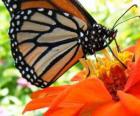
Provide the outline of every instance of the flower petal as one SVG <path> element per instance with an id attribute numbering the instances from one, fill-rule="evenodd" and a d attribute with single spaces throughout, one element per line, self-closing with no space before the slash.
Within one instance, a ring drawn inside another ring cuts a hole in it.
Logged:
<path id="1" fill-rule="evenodd" d="M 135 56 L 136 62 L 138 58 L 139 60 L 140 56 L 140 40 L 138 40 L 135 46 Z"/>
<path id="2" fill-rule="evenodd" d="M 49 112 L 47 112 L 43 115 L 46 116 L 58 116 L 58 114 L 63 114 L 63 116 L 77 116 L 77 112 L 79 112 L 79 111 L 83 106 L 85 104 L 80 104 L 76 103 L 78 104 L 74 103 L 70 103 L 72 104 L 66 104 L 62 106 L 61 106 L 58 108 L 52 109 L 54 110 L 49 110 Z"/>
<path id="3" fill-rule="evenodd" d="M 46 114 L 49 114 L 53 112 L 54 110 L 54 112 L 59 111 L 59 109 L 63 107 L 64 108 L 65 108 L 65 104 L 85 104 L 87 105 L 83 107 L 81 111 L 85 111 L 83 110 L 86 109 L 86 106 L 93 104 L 92 107 L 92 111 L 94 108 L 94 110 L 101 105 L 106 103 L 112 101 L 112 97 L 111 96 L 105 87 L 101 80 L 95 78 L 89 79 L 82 81 L 79 83 L 70 87 L 68 91 L 64 93 L 64 92 L 58 97 L 50 107 L 50 108 Z M 75 107 L 75 113 L 77 113 L 77 109 Z M 68 107 L 72 107 L 74 106 L 70 106 Z M 78 109 L 80 108 L 79 106 Z"/>
<path id="4" fill-rule="evenodd" d="M 131 87 L 140 82 L 140 67 L 139 69 L 140 65 L 140 58 L 133 67 L 133 70 L 130 72 L 128 80 L 125 86 L 125 87 L 124 91 L 128 91 Z"/>
<path id="5" fill-rule="evenodd" d="M 81 71 L 72 78 L 71 81 L 78 81 L 83 80 L 86 75 L 86 70 L 83 70 Z"/>
<path id="6" fill-rule="evenodd" d="M 137 83 L 137 84 L 129 89 L 128 93 L 129 93 L 137 97 L 138 98 L 140 98 L 140 83 Z"/>
<path id="7" fill-rule="evenodd" d="M 32 99 L 36 98 L 40 98 L 44 97 L 48 95 L 55 94 L 57 94 L 62 91 L 68 87 L 68 85 L 65 85 L 65 86 L 51 87 L 46 88 L 42 90 L 39 90 L 33 93 L 32 93 L 31 97 Z"/>
<path id="8" fill-rule="evenodd" d="M 24 112 L 35 110 L 46 107 L 47 109 L 48 105 L 49 107 L 52 101 L 52 97 L 48 98 L 35 99 L 28 103 L 24 109 L 23 113 L 26 113 Z M 54 95 L 53 97 L 55 97 Z"/>
<path id="9" fill-rule="evenodd" d="M 111 102 L 113 103 L 106 104 L 100 107 L 95 111 L 97 112 L 93 112 L 92 116 L 133 116 L 130 112 L 125 109 L 120 102 L 113 102 L 115 103 Z"/>
<path id="10" fill-rule="evenodd" d="M 139 111 L 140 107 L 140 99 L 139 99 L 134 96 L 130 94 L 128 94 L 122 91 L 118 91 L 118 95 L 120 99 L 120 101 L 127 110 L 134 114 L 134 116 L 140 116 L 140 109 Z"/>
<path id="11" fill-rule="evenodd" d="M 60 92 L 61 92 L 65 89 L 69 87 L 70 86 L 61 86 L 59 87 L 52 87 L 46 88 L 42 90 L 40 90 L 36 92 L 35 91 L 32 95 L 33 100 L 27 104 L 23 112 L 24 113 L 28 111 L 34 110 L 46 107 L 49 107 L 52 102 L 56 97 L 57 96 L 58 96 Z"/>
<path id="12" fill-rule="evenodd" d="M 136 44 L 132 46 L 125 49 L 124 51 L 128 51 L 134 53 L 135 53 L 135 60 L 139 59 L 140 57 L 140 40 L 138 40 Z"/>
<path id="13" fill-rule="evenodd" d="M 124 50 L 124 51 L 128 51 L 134 53 L 135 53 L 135 45 L 129 47 L 125 49 Z"/>

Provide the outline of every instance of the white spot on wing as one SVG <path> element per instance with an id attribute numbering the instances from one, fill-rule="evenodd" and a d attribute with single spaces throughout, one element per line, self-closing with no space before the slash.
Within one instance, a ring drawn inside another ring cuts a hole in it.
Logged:
<path id="1" fill-rule="evenodd" d="M 52 10 L 49 10 L 48 13 L 49 16 L 52 16 L 53 13 Z"/>
<path id="2" fill-rule="evenodd" d="M 39 8 L 38 11 L 44 11 L 44 8 Z"/>

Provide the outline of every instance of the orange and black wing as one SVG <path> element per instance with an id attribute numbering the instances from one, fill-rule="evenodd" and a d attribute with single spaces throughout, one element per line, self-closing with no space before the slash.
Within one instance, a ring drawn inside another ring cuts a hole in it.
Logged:
<path id="1" fill-rule="evenodd" d="M 81 45 L 77 43 L 80 37 L 81 37 L 81 33 L 84 33 L 90 25 L 88 16 L 86 18 L 87 13 L 81 6 L 78 2 L 74 2 L 71 0 L 24 0 L 20 5 L 20 7 L 14 7 L 16 12 L 13 10 L 11 10 L 12 18 L 9 34 L 11 38 L 11 45 L 13 56 L 15 60 L 16 66 L 20 71 L 23 76 L 24 77 L 33 84 L 40 87 L 47 87 L 55 81 L 82 57 L 84 56 L 84 54 Z"/>
<path id="2" fill-rule="evenodd" d="M 9 11 L 11 15 L 14 14 L 15 14 L 19 11 L 26 10 L 24 9 L 38 8 L 55 9 L 60 11 L 64 11 L 69 13 L 70 14 L 79 18 L 85 22 L 89 27 L 91 23 L 96 23 L 96 22 L 89 14 L 85 9 L 80 3 L 80 2 L 77 1 L 79 0 L 2 0 Z"/>

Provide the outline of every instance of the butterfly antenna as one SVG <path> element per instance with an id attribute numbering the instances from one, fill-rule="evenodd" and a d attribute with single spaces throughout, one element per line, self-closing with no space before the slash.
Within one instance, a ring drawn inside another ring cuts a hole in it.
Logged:
<path id="1" fill-rule="evenodd" d="M 124 12 L 118 19 L 114 24 L 112 28 L 113 31 L 114 29 L 118 24 L 117 24 L 124 15 L 134 7 L 138 7 L 137 4 L 135 4 L 133 5 Z M 120 48 L 118 44 L 116 39 L 114 39 L 117 49 L 118 52 L 120 52 Z M 132 18 L 128 19 L 129 20 Z M 123 22 L 125 22 L 124 20 Z"/>
<path id="2" fill-rule="evenodd" d="M 133 17 L 132 17 L 121 22 L 117 24 L 116 24 L 114 28 L 121 24 L 133 19 L 138 18 L 140 18 L 140 16 L 135 16 Z"/>
<path id="3" fill-rule="evenodd" d="M 114 24 L 112 29 L 114 29 L 116 26 L 119 20 L 129 11 L 134 7 L 138 8 L 136 7 L 138 7 L 137 4 L 135 4 L 133 5 L 124 12 L 118 19 Z"/>
<path id="4" fill-rule="evenodd" d="M 132 17 L 121 22 L 115 25 L 114 28 L 115 28 L 119 25 L 128 21 L 136 18 L 140 18 L 140 16 L 135 16 L 133 17 Z M 116 39 L 114 39 L 117 49 L 118 52 L 120 52 L 120 49 Z"/>

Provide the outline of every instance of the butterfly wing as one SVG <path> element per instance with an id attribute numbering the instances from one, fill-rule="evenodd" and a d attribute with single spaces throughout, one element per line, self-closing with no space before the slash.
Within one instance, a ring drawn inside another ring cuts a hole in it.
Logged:
<path id="1" fill-rule="evenodd" d="M 79 18 L 82 20 L 89 26 L 96 22 L 89 14 L 85 9 L 80 3 L 78 0 L 2 0 L 9 11 L 12 17 L 13 14 L 13 16 L 19 11 L 26 10 L 24 9 L 38 8 L 55 9 L 60 11 L 64 11 L 69 13 L 70 14 Z"/>
<path id="2" fill-rule="evenodd" d="M 16 67 L 19 69 L 23 76 L 33 84 L 37 86 L 44 87 L 48 86 L 55 81 L 67 70 L 74 64 L 78 61 L 79 58 L 83 57 L 83 51 L 81 47 L 78 43 L 78 39 L 80 36 L 80 32 L 79 30 L 83 31 L 87 29 L 87 24 L 79 18 L 78 18 L 67 13 L 52 9 L 40 9 L 34 8 L 36 9 L 30 9 L 19 12 L 16 15 L 12 20 L 9 34 L 11 38 L 11 44 L 13 56 L 15 59 L 16 63 Z"/>
<path id="3" fill-rule="evenodd" d="M 88 28 L 94 23 L 96 22 L 88 13 L 83 7 L 77 0 L 3 0 L 12 17 L 11 25 L 9 34 L 11 38 L 11 45 L 13 56 L 15 60 L 17 69 L 19 69 L 23 76 L 33 84 L 37 86 L 44 87 L 48 86 L 56 80 L 66 71 L 82 57 L 85 56 L 81 47 L 77 42 L 80 35 L 80 31 L 84 31 Z M 45 9 L 39 9 L 43 7 Z"/>

